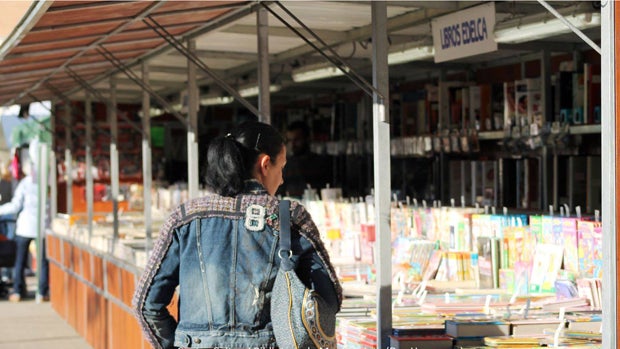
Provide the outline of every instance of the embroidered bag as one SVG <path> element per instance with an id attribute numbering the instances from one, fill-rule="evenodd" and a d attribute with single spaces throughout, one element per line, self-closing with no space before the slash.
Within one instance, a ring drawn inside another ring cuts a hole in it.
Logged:
<path id="1" fill-rule="evenodd" d="M 296 349 L 319 348 L 336 348 L 335 333 L 335 326 L 337 309 L 326 302 L 313 289 L 308 289 L 298 277 L 294 270 L 295 266 L 292 258 L 290 224 L 290 200 L 281 200 L 279 208 L 280 230 L 280 238 L 278 254 L 281 260 L 280 268 L 276 277 L 271 298 L 271 319 L 278 348 Z"/>

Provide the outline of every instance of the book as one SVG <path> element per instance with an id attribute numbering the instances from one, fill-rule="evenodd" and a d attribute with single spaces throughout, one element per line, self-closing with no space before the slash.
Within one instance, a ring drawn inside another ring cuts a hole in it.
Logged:
<path id="1" fill-rule="evenodd" d="M 577 222 L 578 238 L 578 249 L 579 275 L 583 277 L 589 277 L 602 278 L 602 266 L 603 262 L 602 255 L 602 224 L 599 222 L 581 220 Z"/>
<path id="2" fill-rule="evenodd" d="M 478 263 L 480 287 L 489 289 L 499 287 L 500 246 L 500 241 L 498 238 L 481 236 L 477 238 L 478 256 Z"/>
<path id="3" fill-rule="evenodd" d="M 510 320 L 511 328 L 511 334 L 515 336 L 534 335 L 542 335 L 545 329 L 557 329 L 558 326 L 562 321 L 556 317 L 549 317 L 545 318 L 536 318 L 518 319 Z"/>
<path id="4" fill-rule="evenodd" d="M 567 325 L 567 329 L 575 331 L 602 332 L 602 317 L 600 311 L 599 312 L 585 313 L 577 313 L 566 315 Z"/>
<path id="5" fill-rule="evenodd" d="M 530 292 L 553 292 L 555 291 L 554 287 L 556 278 L 562 264 L 563 248 L 564 247 L 550 244 L 537 244 L 535 249 L 534 260 L 530 280 Z"/>
<path id="6" fill-rule="evenodd" d="M 396 349 L 452 349 L 453 345 L 453 340 L 450 336 L 444 335 L 401 336 L 390 335 L 390 347 Z"/>
<path id="7" fill-rule="evenodd" d="M 523 336 L 519 337 L 513 336 L 501 336 L 497 337 L 488 337 L 484 338 L 484 344 L 491 347 L 506 348 L 521 347 L 534 348 L 541 347 L 540 342 L 540 338 Z"/>
<path id="8" fill-rule="evenodd" d="M 445 326 L 446 328 L 446 334 L 456 338 L 484 337 L 489 336 L 505 336 L 510 335 L 511 328 L 509 322 L 498 320 L 446 320 Z"/>

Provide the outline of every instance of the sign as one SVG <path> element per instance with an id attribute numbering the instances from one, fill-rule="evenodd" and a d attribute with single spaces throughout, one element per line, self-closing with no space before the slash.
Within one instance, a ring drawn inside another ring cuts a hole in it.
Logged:
<path id="1" fill-rule="evenodd" d="M 494 37 L 495 19 L 495 2 L 490 2 L 485 4 L 434 19 L 432 22 L 433 41 L 435 50 L 435 62 L 437 63 L 494 51 L 497 51 L 497 44 Z"/>

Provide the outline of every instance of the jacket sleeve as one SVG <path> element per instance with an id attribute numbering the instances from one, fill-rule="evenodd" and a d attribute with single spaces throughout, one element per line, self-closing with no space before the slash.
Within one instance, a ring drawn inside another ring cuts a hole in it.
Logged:
<path id="1" fill-rule="evenodd" d="M 171 215 L 163 226 L 146 268 L 142 275 L 133 298 L 133 305 L 135 313 L 145 337 L 154 348 L 174 348 L 174 338 L 177 322 L 167 309 L 174 295 L 176 287 L 179 282 L 179 241 L 173 225 L 175 221 Z"/>
<path id="2" fill-rule="evenodd" d="M 293 249 L 299 248 L 299 255 L 296 271 L 302 281 L 306 282 L 306 286 L 310 287 L 320 294 L 323 299 L 331 304 L 336 304 L 339 310 L 342 302 L 342 289 L 333 266 L 330 261 L 329 256 L 320 237 L 319 231 L 308 213 L 302 205 L 296 205 L 292 207 L 292 232 L 297 231 L 302 236 L 298 241 L 298 246 L 293 245 Z"/>

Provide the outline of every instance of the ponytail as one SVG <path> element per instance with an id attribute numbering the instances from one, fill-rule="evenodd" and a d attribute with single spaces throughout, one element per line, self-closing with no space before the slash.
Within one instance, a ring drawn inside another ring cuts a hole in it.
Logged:
<path id="1" fill-rule="evenodd" d="M 242 191 L 246 180 L 252 179 L 252 172 L 259 155 L 263 153 L 269 156 L 274 161 L 285 143 L 284 139 L 276 129 L 267 124 L 254 121 L 242 123 L 234 132 L 222 137 L 218 137 L 211 142 L 207 153 L 207 159 L 206 184 L 216 193 L 223 196 L 234 196 Z"/>

